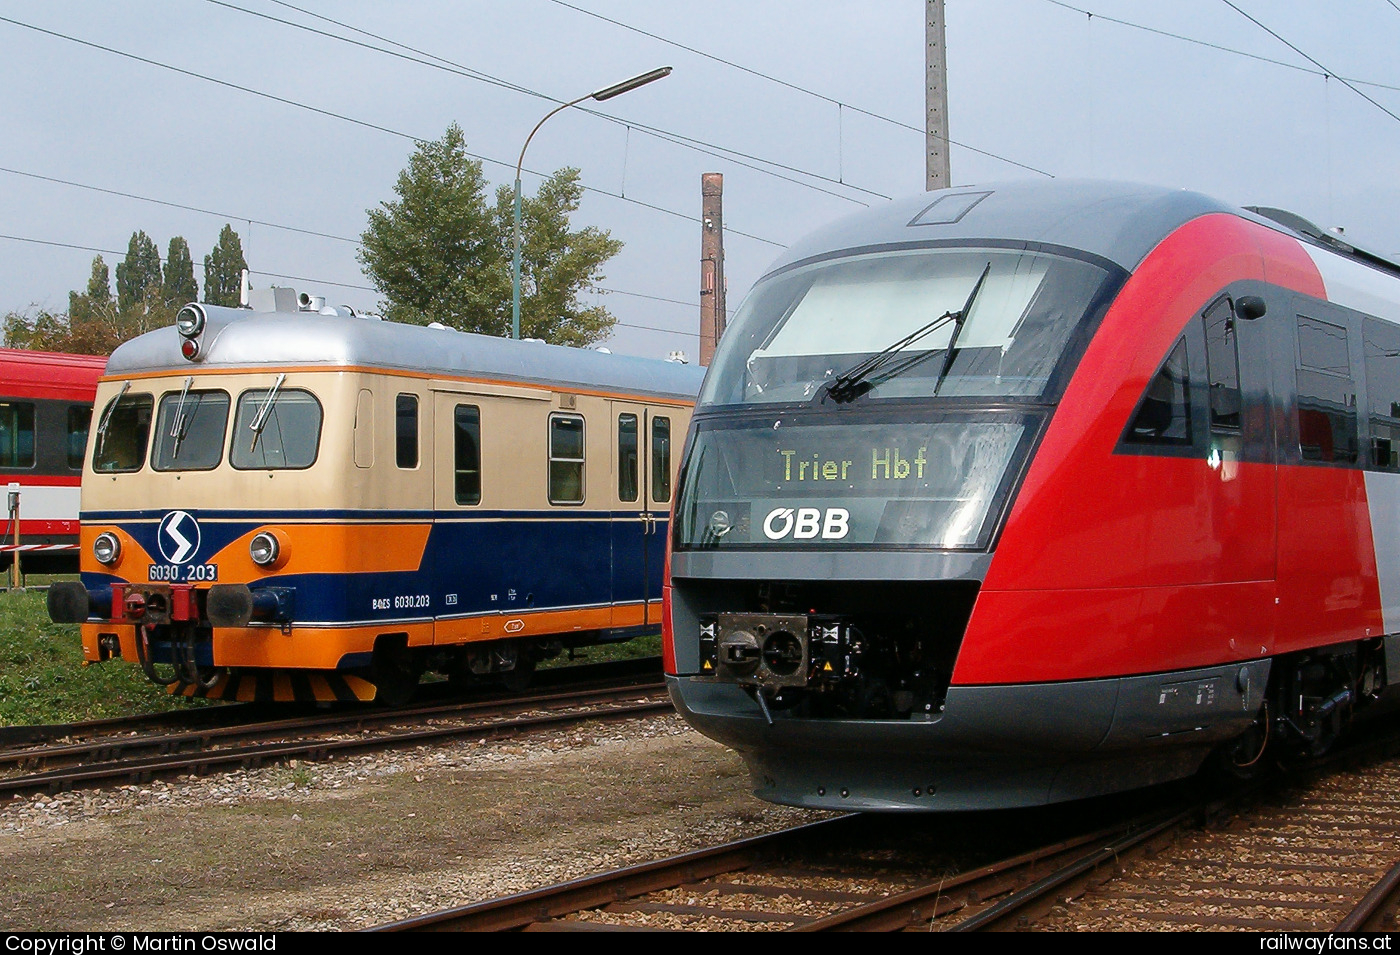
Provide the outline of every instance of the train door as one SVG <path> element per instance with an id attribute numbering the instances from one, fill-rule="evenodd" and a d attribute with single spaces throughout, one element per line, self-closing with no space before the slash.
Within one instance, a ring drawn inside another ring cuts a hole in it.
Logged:
<path id="1" fill-rule="evenodd" d="M 474 394 L 435 391 L 433 395 L 434 471 L 434 523 L 426 559 L 432 562 L 433 590 L 431 597 L 436 619 L 435 643 L 454 643 L 490 636 L 494 625 L 490 617 L 506 609 L 502 606 L 501 557 L 506 542 L 500 539 L 503 523 L 484 519 L 482 504 L 485 493 L 489 493 L 492 476 L 483 469 L 483 434 L 492 426 L 491 413 L 503 404 Z"/>
<path id="2" fill-rule="evenodd" d="M 649 574 L 649 552 L 657 547 L 651 532 L 652 520 L 647 483 L 648 410 L 641 404 L 612 402 L 610 415 L 613 437 L 615 507 L 612 516 L 612 619 L 614 628 L 644 626 L 651 622 L 649 612 L 650 601 L 660 596 L 659 584 L 654 585 Z"/>

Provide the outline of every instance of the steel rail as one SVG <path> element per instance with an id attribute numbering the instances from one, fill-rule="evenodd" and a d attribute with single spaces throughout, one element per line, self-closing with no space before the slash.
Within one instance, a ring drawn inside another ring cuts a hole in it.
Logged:
<path id="1" fill-rule="evenodd" d="M 1350 913 L 1337 923 L 1333 931 L 1342 933 L 1395 931 L 1394 910 L 1400 903 L 1400 864 L 1397 864 L 1377 882 Z M 1383 924 L 1388 915 L 1391 920 L 1389 925 Z"/>
<path id="2" fill-rule="evenodd" d="M 819 835 L 825 839 L 858 818 L 858 814 L 849 814 L 657 860 L 487 901 L 466 905 L 373 927 L 367 931 L 499 931 L 518 930 L 534 924 L 624 899 L 747 868 L 760 858 L 787 843 Z"/>
<path id="3" fill-rule="evenodd" d="M 277 744 L 254 744 L 191 754 L 152 757 L 93 765 L 71 770 L 58 770 L 0 779 L 0 797 L 35 791 L 56 792 L 121 780 L 144 782 L 155 777 L 174 774 L 202 774 L 218 768 L 254 768 L 264 764 L 292 758 L 319 760 L 334 755 L 423 744 L 465 736 L 494 738 L 589 721 L 615 721 L 672 710 L 672 704 L 666 699 L 502 720 L 479 720 L 460 725 L 422 729 L 349 739 L 316 739 Z M 634 696 L 636 689 L 631 687 L 616 692 Z"/>
<path id="4" fill-rule="evenodd" d="M 135 759 L 140 752 L 159 755 L 207 751 L 217 743 L 284 737 L 290 733 L 339 729 L 354 733 L 372 726 L 483 713 L 509 713 L 540 706 L 563 705 L 611 699 L 619 693 L 652 693 L 664 690 L 664 683 L 651 681 L 556 693 L 534 695 L 498 700 L 426 705 L 380 710 L 357 708 L 338 713 L 243 723 L 160 736 L 107 737 L 87 742 L 35 748 L 0 751 L 0 765 L 26 769 L 53 766 L 81 765 L 90 760 L 113 761 L 119 758 Z"/>

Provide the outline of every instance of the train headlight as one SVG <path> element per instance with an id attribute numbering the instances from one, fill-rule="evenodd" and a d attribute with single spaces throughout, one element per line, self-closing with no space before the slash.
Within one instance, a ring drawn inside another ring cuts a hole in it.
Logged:
<path id="1" fill-rule="evenodd" d="M 250 557 L 254 563 L 261 567 L 272 567 L 279 564 L 279 559 L 283 554 L 283 549 L 277 535 L 267 531 L 256 534 L 251 540 L 249 546 Z"/>
<path id="2" fill-rule="evenodd" d="M 184 306 L 177 314 L 176 326 L 181 339 L 181 355 L 189 361 L 195 361 L 201 358 L 202 348 L 199 340 L 207 325 L 207 315 L 201 306 L 195 303 Z"/>
<path id="3" fill-rule="evenodd" d="M 103 532 L 94 540 L 92 550 L 94 558 L 100 563 L 107 566 L 111 566 L 118 562 L 121 551 L 120 540 L 112 532 Z"/>
<path id="4" fill-rule="evenodd" d="M 194 303 L 182 307 L 177 315 L 176 326 L 180 335 L 185 338 L 194 338 L 201 334 L 205 328 L 207 319 L 204 310 Z"/>

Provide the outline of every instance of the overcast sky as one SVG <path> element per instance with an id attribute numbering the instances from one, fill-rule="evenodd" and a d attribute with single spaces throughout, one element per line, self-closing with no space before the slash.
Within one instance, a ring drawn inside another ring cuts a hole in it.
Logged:
<path id="1" fill-rule="evenodd" d="M 417 139 L 437 139 L 456 121 L 494 184 L 509 184 L 524 137 L 553 105 L 658 66 L 674 66 L 671 77 L 593 108 L 614 120 L 571 110 L 550 119 L 530 145 L 525 168 L 545 172 L 574 164 L 590 189 L 574 222 L 608 229 L 626 248 L 607 265 L 601 300 L 621 320 L 609 344 L 615 351 L 661 357 L 674 348 L 697 354 L 700 176 L 723 172 L 730 311 L 786 245 L 833 218 L 924 188 L 924 5 L 923 1 L 660 3 L 631 0 L 402 0 L 293 0 L 295 7 L 269 0 L 0 0 L 0 311 L 66 307 L 68 290 L 84 287 L 95 249 L 114 267 L 134 230 L 145 230 L 164 252 L 172 235 L 187 237 L 202 286 L 202 261 L 226 221 L 239 230 L 256 285 L 291 285 L 364 310 L 380 303 L 355 258 L 366 210 L 386 200 Z M 1235 203 L 1286 207 L 1382 253 L 1400 255 L 1400 6 L 1392 0 L 1232 0 L 1179 0 L 1171 4 L 1109 0 L 947 0 L 951 157 L 954 184 L 1044 177 L 1102 177 L 1189 187 Z M 403 54 L 398 57 L 290 26 L 281 19 Z M 431 56 L 457 64 L 441 70 L 415 62 Z"/>

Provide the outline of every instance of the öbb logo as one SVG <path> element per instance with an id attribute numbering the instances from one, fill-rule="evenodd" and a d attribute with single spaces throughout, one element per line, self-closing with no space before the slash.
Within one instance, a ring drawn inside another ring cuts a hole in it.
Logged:
<path id="1" fill-rule="evenodd" d="M 843 539 L 849 531 L 849 511 L 842 508 L 826 508 L 824 519 L 822 511 L 816 508 L 777 508 L 769 512 L 763 524 L 764 535 L 771 540 L 781 540 L 790 534 L 795 539 L 814 539 L 819 536 L 824 539 Z"/>

